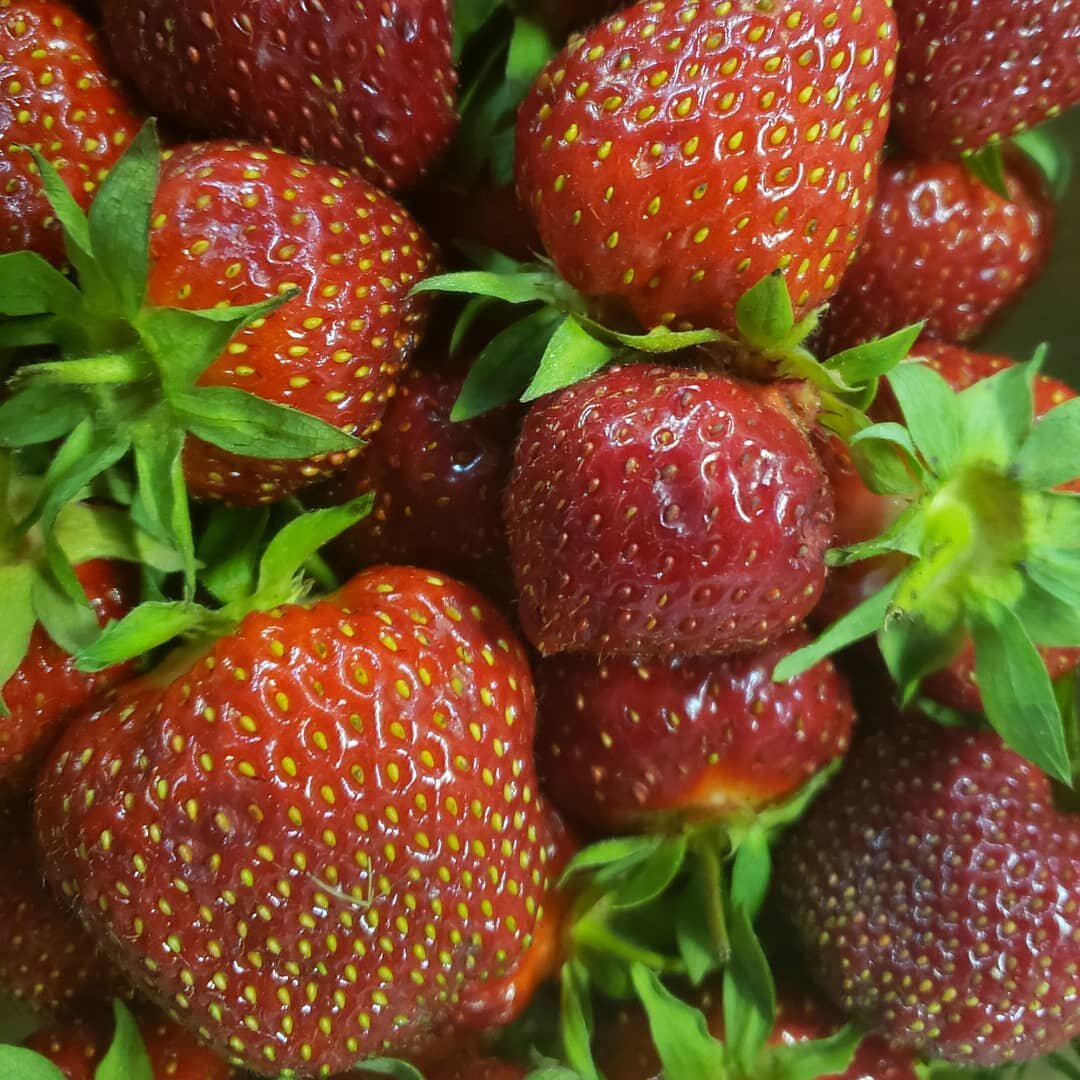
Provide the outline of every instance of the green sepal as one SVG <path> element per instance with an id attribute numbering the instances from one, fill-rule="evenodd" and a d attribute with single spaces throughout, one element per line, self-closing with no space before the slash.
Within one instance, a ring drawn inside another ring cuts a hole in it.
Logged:
<path id="1" fill-rule="evenodd" d="M 0 316 L 19 317 L 58 314 L 67 315 L 77 310 L 81 301 L 79 292 L 69 279 L 39 255 L 28 250 L 0 255 Z"/>
<path id="2" fill-rule="evenodd" d="M 65 1074 L 50 1061 L 34 1051 L 21 1047 L 0 1045 L 0 1074 L 7 1080 L 65 1080 Z"/>
<path id="3" fill-rule="evenodd" d="M 365 1075 L 375 1075 L 391 1077 L 395 1080 L 424 1080 L 424 1074 L 410 1063 L 400 1059 L 388 1058 L 373 1058 L 360 1063 L 351 1071 L 359 1077 Z"/>
<path id="4" fill-rule="evenodd" d="M 958 460 L 963 442 L 963 428 L 957 395 L 943 378 L 928 365 L 921 363 L 904 363 L 896 367 L 889 375 L 889 382 L 902 411 L 913 443 L 933 473 L 939 475 L 952 469 Z"/>
<path id="5" fill-rule="evenodd" d="M 7 400 L 0 404 L 0 444 L 11 449 L 54 442 L 67 434 L 90 416 L 92 409 L 92 401 L 80 387 L 61 387 L 30 381 L 19 386 Z"/>
<path id="6" fill-rule="evenodd" d="M 688 848 L 688 841 L 685 833 L 677 833 L 660 844 L 658 848 L 620 881 L 611 896 L 611 904 L 616 910 L 639 907 L 658 898 L 670 887 L 683 867 Z"/>
<path id="7" fill-rule="evenodd" d="M 61 649 L 70 654 L 75 654 L 95 640 L 99 633 L 99 625 L 85 595 L 74 597 L 56 583 L 51 574 L 39 571 L 34 577 L 32 598 L 35 615 L 47 634 Z"/>
<path id="8" fill-rule="evenodd" d="M 197 555 L 203 565 L 199 582 L 222 604 L 243 599 L 255 592 L 258 572 L 259 557 L 270 516 L 269 507 L 255 509 L 219 507 L 212 512 L 197 547 Z"/>
<path id="9" fill-rule="evenodd" d="M 73 566 L 91 559 L 115 559 L 147 565 L 166 572 L 175 572 L 184 568 L 181 559 L 172 548 L 161 543 L 144 531 L 136 527 L 129 514 L 111 507 L 78 503 L 71 503 L 64 506 L 58 515 L 54 528 L 57 541 Z"/>
<path id="10" fill-rule="evenodd" d="M 1059 405 L 1041 418 L 1034 426 L 1015 458 L 1014 471 L 1018 480 L 1027 487 L 1039 490 L 1057 487 L 1075 480 L 1080 472 L 1080 398 L 1074 398 Z"/>
<path id="11" fill-rule="evenodd" d="M 851 348 L 835 354 L 824 361 L 824 366 L 838 374 L 847 386 L 855 388 L 875 385 L 877 380 L 891 372 L 909 355 L 923 328 L 923 323 L 918 323 L 904 328 L 886 336 Z"/>
<path id="12" fill-rule="evenodd" d="M 68 259 L 79 274 L 81 283 L 86 279 L 92 282 L 97 278 L 97 272 L 93 255 L 87 216 L 78 205 L 67 186 L 53 165 L 34 149 L 32 154 L 40 176 L 42 187 L 51 208 L 63 230 L 65 249 Z"/>
<path id="13" fill-rule="evenodd" d="M 781 272 L 775 272 L 762 278 L 739 298 L 735 306 L 736 323 L 740 334 L 748 344 L 765 352 L 769 352 L 788 343 L 795 325 L 794 311 L 787 285 Z"/>
<path id="14" fill-rule="evenodd" d="M 721 876 L 722 870 L 718 857 L 711 868 L 701 857 L 690 862 L 690 872 L 686 884 L 674 897 L 674 924 L 676 945 L 687 976 L 694 986 L 699 986 L 726 963 L 730 954 L 730 947 L 723 904 Z"/>
<path id="15" fill-rule="evenodd" d="M 879 536 L 867 541 L 827 551 L 826 562 L 829 567 L 842 567 L 890 553 L 901 553 L 913 556 L 919 554 L 919 545 L 923 535 L 923 519 L 916 508 L 909 508 L 899 515 L 891 525 Z"/>
<path id="16" fill-rule="evenodd" d="M 113 1009 L 115 1023 L 114 1034 L 108 1051 L 95 1070 L 94 1080 L 154 1080 L 154 1074 L 146 1048 L 134 1019 L 124 1004 L 118 1000 L 113 1000 Z"/>
<path id="17" fill-rule="evenodd" d="M 984 185 L 1003 198 L 1010 199 L 1009 195 L 1002 144 L 999 140 L 993 140 L 980 149 L 966 155 L 964 161 L 969 171 Z"/>
<path id="18" fill-rule="evenodd" d="M 1062 139 L 1045 126 L 1041 125 L 1017 134 L 1012 139 L 1013 145 L 1034 162 L 1045 178 L 1050 189 L 1058 200 L 1062 200 L 1068 191 L 1073 169 L 1073 159 L 1069 148 Z"/>
<path id="19" fill-rule="evenodd" d="M 577 319 L 570 315 L 558 326 L 547 345 L 536 373 L 521 397 L 522 402 L 528 402 L 576 383 L 594 373 L 607 364 L 614 356 L 612 348 L 588 333 Z"/>
<path id="20" fill-rule="evenodd" d="M 775 1080 L 817 1080 L 821 1077 L 839 1077 L 847 1072 L 864 1037 L 863 1033 L 849 1023 L 832 1035 L 824 1038 L 770 1048 L 765 1055 L 767 1075 Z"/>
<path id="21" fill-rule="evenodd" d="M 884 626 L 878 636 L 878 646 L 890 674 L 899 688 L 902 702 L 906 705 L 914 699 L 922 680 L 945 665 L 957 653 L 963 642 L 963 625 L 959 623 L 941 628 L 931 626 L 922 618 L 894 618 Z"/>
<path id="22" fill-rule="evenodd" d="M 140 605 L 121 620 L 107 626 L 93 643 L 76 654 L 76 666 L 83 671 L 98 671 L 122 662 L 143 656 L 181 636 L 205 625 L 208 612 L 199 605 L 188 601 L 150 602 Z"/>
<path id="23" fill-rule="evenodd" d="M 414 286 L 410 295 L 415 295 L 434 292 L 486 297 L 514 305 L 536 303 L 554 304 L 557 300 L 557 280 L 547 268 L 527 268 L 515 272 L 465 271 L 433 276 L 425 279 Z"/>
<path id="24" fill-rule="evenodd" d="M 887 422 L 872 425 L 856 432 L 849 441 L 850 452 L 863 480 L 872 491 L 882 495 L 912 495 L 925 485 L 927 478 L 908 430 L 901 424 Z"/>
<path id="25" fill-rule="evenodd" d="M 31 564 L 15 563 L 8 565 L 0 565 L 0 594 L 4 599 L 5 623 L 4 632 L 0 637 L 0 691 L 20 665 L 26 653 L 34 626 L 37 620 L 33 603 L 33 588 L 36 572 Z M 9 716 L 8 709 L 0 693 L 0 716 Z"/>
<path id="26" fill-rule="evenodd" d="M 1045 590 L 1029 577 L 1024 581 L 1024 591 L 1012 607 L 1026 633 L 1037 646 L 1068 648 L 1080 646 L 1080 610 L 1071 600 L 1057 596 Z"/>
<path id="27" fill-rule="evenodd" d="M 58 337 L 58 317 L 51 315 L 41 315 L 8 319 L 0 322 L 0 349 L 19 349 L 54 344 Z M 0 378 L 6 373 L 6 369 L 0 364 Z"/>
<path id="28" fill-rule="evenodd" d="M 591 1047 L 594 1025 L 588 971 L 579 959 L 571 958 L 562 967 L 560 977 L 561 992 L 560 999 L 561 1024 L 564 1058 L 583 1080 L 601 1080 L 594 1061 Z"/>
<path id="29" fill-rule="evenodd" d="M 731 343 L 731 339 L 723 333 L 709 329 L 693 330 L 673 330 L 664 326 L 656 327 L 646 333 L 638 334 L 619 332 L 606 327 L 590 319 L 584 318 L 582 322 L 598 340 L 605 340 L 647 355 L 664 356 L 707 345 Z"/>
<path id="30" fill-rule="evenodd" d="M 1033 403 L 1033 382 L 1038 370 L 1038 360 L 1027 364 L 1010 366 L 978 382 L 956 395 L 961 417 L 963 457 L 1005 465 L 1014 460 L 1032 431 Z"/>
<path id="31" fill-rule="evenodd" d="M 662 845 L 664 839 L 657 835 L 619 837 L 598 841 L 579 850 L 569 861 L 564 869 L 559 883 L 560 887 L 567 886 L 577 875 L 603 870 L 610 874 L 619 875 L 629 868 L 634 867 L 650 858 Z"/>

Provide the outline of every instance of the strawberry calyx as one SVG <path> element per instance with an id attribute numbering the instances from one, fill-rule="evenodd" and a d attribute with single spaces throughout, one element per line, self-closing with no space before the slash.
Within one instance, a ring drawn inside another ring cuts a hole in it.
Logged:
<path id="1" fill-rule="evenodd" d="M 1031 363 L 1011 367 L 958 393 L 929 366 L 916 362 L 900 364 L 888 377 L 906 423 L 878 423 L 857 433 L 850 444 L 862 478 L 874 492 L 902 497 L 909 504 L 889 529 L 873 540 L 829 553 L 829 562 L 837 567 L 894 551 L 908 557 L 907 567 L 882 590 L 833 624 L 812 644 L 786 657 L 773 672 L 776 680 L 788 679 L 840 648 L 876 633 L 880 649 L 905 701 L 912 701 L 924 677 L 948 664 L 969 635 L 975 646 L 975 671 L 987 720 L 1010 746 L 1062 783 L 1071 783 L 1073 773 L 1061 710 L 1037 646 L 1076 647 L 1080 639 L 1080 498 L 1056 489 L 1076 478 L 1080 433 L 1080 406 L 1069 400 L 1035 421 L 1032 390 L 1045 349 Z"/>
<path id="2" fill-rule="evenodd" d="M 88 214 L 83 213 L 52 166 L 35 153 L 44 189 L 63 229 L 67 255 L 79 284 L 28 251 L 0 255 L 0 346 L 52 346 L 58 357 L 17 369 L 9 398 L 0 407 L 0 445 L 16 449 L 61 442 L 45 475 L 41 497 L 19 527 L 25 530 L 37 522 L 49 533 L 63 504 L 123 458 L 133 457 L 138 482 L 131 511 L 142 527 L 182 555 L 189 595 L 194 589 L 195 555 L 180 453 L 189 434 L 238 455 L 292 460 L 359 447 L 357 438 L 315 417 L 235 388 L 198 386 L 199 377 L 239 330 L 268 316 L 295 294 L 288 290 L 246 307 L 223 304 L 203 311 L 156 307 L 146 302 L 150 254 L 151 211 L 161 169 L 161 154 L 155 127 L 149 121 L 102 184 Z"/>
<path id="3" fill-rule="evenodd" d="M 797 322 L 787 285 L 780 273 L 766 276 L 741 297 L 736 308 L 738 337 L 714 329 L 655 327 L 645 333 L 610 326 L 608 315 L 565 282 L 548 262 L 525 264 L 496 253 L 474 252 L 481 269 L 439 275 L 422 281 L 413 292 L 439 292 L 471 296 L 461 312 L 450 346 L 456 352 L 478 319 L 500 303 L 521 308 L 525 313 L 498 332 L 480 352 L 469 373 L 451 417 L 456 421 L 469 419 L 514 400 L 528 402 L 581 381 L 612 362 L 629 362 L 655 356 L 673 357 L 692 350 L 709 355 L 714 362 L 748 378 L 800 380 L 814 388 L 820 401 L 820 423 L 848 439 L 869 423 L 862 413 L 875 396 L 878 380 L 905 357 L 922 329 L 917 325 L 819 361 L 806 345 L 818 326 L 820 312 L 813 312 Z"/>

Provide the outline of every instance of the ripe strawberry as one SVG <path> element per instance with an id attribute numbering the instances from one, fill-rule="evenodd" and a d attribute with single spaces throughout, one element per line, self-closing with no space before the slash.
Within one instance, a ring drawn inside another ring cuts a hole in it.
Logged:
<path id="1" fill-rule="evenodd" d="M 924 320 L 926 336 L 961 343 L 976 337 L 991 319 L 1017 298 L 1044 267 L 1050 251 L 1054 213 L 1052 200 L 1032 170 L 1010 169 L 1007 180 L 1010 200 L 997 195 L 959 163 L 893 158 L 882 166 L 876 206 L 854 263 L 849 268 L 824 320 L 822 349 L 828 355 Z"/>
<path id="2" fill-rule="evenodd" d="M 895 97 L 895 132 L 914 153 L 927 157 L 956 156 L 1013 134 L 1057 114 L 1080 99 L 1080 14 L 1073 4 L 1050 0 L 965 0 L 961 3 L 938 4 L 920 0 L 895 0 L 901 47 Z"/>
<path id="3" fill-rule="evenodd" d="M 412 185 L 448 145 L 456 124 L 455 101 L 456 75 L 451 56 L 451 17 L 449 0 L 388 0 L 379 4 L 251 4 L 245 0 L 218 2 L 212 12 L 175 0 L 104 0 L 106 32 L 120 68 L 136 84 L 153 112 L 173 117 L 191 130 L 212 134 L 230 131 L 355 170 L 387 189 Z"/>
<path id="4" fill-rule="evenodd" d="M 870 737 L 854 750 L 843 773 L 790 834 L 777 859 L 781 900 L 809 957 L 813 976 L 834 1002 L 900 1045 L 966 1065 L 1018 1062 L 1062 1046 L 1080 1031 L 1080 1015 L 1075 1006 L 1075 971 L 1080 961 L 1080 935 L 1074 930 L 1080 897 L 1080 827 L 1073 815 L 1056 810 L 1048 777 L 1003 745 L 994 733 L 914 722 Z"/>
<path id="5" fill-rule="evenodd" d="M 189 1034 L 164 1017 L 152 1012 L 139 1016 L 138 1027 L 155 1080 L 232 1080 L 240 1075 L 236 1069 L 202 1046 Z M 39 1031 L 26 1040 L 24 1045 L 40 1054 L 58 1067 L 66 1080 L 94 1080 L 95 1070 L 107 1052 L 112 1038 L 112 1024 L 101 1020 L 78 1019 L 59 1027 Z"/>
<path id="6" fill-rule="evenodd" d="M 37 820 L 51 877 L 70 895 L 89 925 L 115 945 L 116 959 L 148 994 L 235 1063 L 262 1071 L 330 1074 L 382 1054 L 414 1054 L 448 1028 L 479 1029 L 507 1022 L 523 1006 L 521 981 L 536 979 L 530 946 L 542 914 L 554 833 L 537 790 L 531 755 L 535 709 L 527 659 L 502 618 L 471 589 L 422 570 L 382 567 L 359 575 L 328 599 L 253 612 L 199 655 L 186 652 L 123 689 L 116 702 L 78 719 L 55 750 L 38 783 Z"/>
<path id="7" fill-rule="evenodd" d="M 3 685 L 0 694 L 8 710 L 8 715 L 0 715 L 0 791 L 29 790 L 33 772 L 58 736 L 71 714 L 91 701 L 99 694 L 129 678 L 133 668 L 131 663 L 115 665 L 96 674 L 77 670 L 72 656 L 55 643 L 38 622 L 33 631 L 27 651 L 16 670 Z M 76 567 L 76 576 L 86 592 L 100 625 L 122 618 L 133 606 L 136 596 L 135 574 L 131 568 L 114 560 L 91 560 Z"/>
<path id="8" fill-rule="evenodd" d="M 564 655 L 542 661 L 536 670 L 540 722 L 536 761 L 547 791 L 564 812 L 602 832 L 647 827 L 649 821 L 668 820 L 673 812 L 692 819 L 740 816 L 790 795 L 825 764 L 846 751 L 854 716 L 847 683 L 828 660 L 788 683 L 774 683 L 770 677 L 779 657 L 810 639 L 801 629 L 758 652 L 730 658 L 697 657 L 651 662 L 633 659 Z"/>
<path id="9" fill-rule="evenodd" d="M 110 963 L 73 915 L 61 906 L 44 884 L 28 809 L 19 802 L 7 802 L 0 806 L 0 995 L 23 1002 L 38 1012 L 59 1014 L 122 990 L 123 984 Z"/>
<path id="10" fill-rule="evenodd" d="M 531 209 L 545 247 L 565 280 L 587 296 L 620 300 L 646 329 L 671 322 L 733 331 L 735 302 L 761 278 L 780 270 L 801 316 L 832 295 L 865 227 L 887 124 L 897 32 L 888 0 L 835 4 L 812 0 L 761 5 L 697 0 L 642 0 L 571 41 L 539 77 L 519 114 L 516 173 L 521 200 Z"/>
<path id="11" fill-rule="evenodd" d="M 694 370 L 634 365 L 608 369 L 536 404 L 525 419 L 507 499 L 507 522 L 522 626 L 541 654 L 571 651 L 650 656 L 665 654 L 730 653 L 764 645 L 799 624 L 816 603 L 824 581 L 824 551 L 831 537 L 832 499 L 807 436 L 779 385 L 764 387 Z"/>
<path id="12" fill-rule="evenodd" d="M 57 170 L 80 206 L 88 207 L 96 187 L 138 129 L 139 120 L 108 75 L 93 30 L 68 4 L 49 0 L 1 0 L 0 5 L 0 80 L 6 93 L 0 115 L 0 139 L 5 151 L 0 157 L 0 252 L 33 250 L 56 264 L 65 261 L 59 226 L 43 194 L 37 170 L 29 154 L 17 147 L 32 147 L 44 154 Z"/>
<path id="13" fill-rule="evenodd" d="M 509 476 L 517 418 L 511 410 L 460 423 L 451 422 L 450 415 L 464 379 L 415 369 L 405 376 L 378 430 L 363 453 L 330 481 L 311 493 L 308 500 L 317 505 L 336 505 L 372 491 L 377 498 L 372 512 L 335 541 L 331 549 L 338 564 L 349 573 L 376 562 L 393 562 L 434 567 L 502 593 L 509 578 L 508 555 L 501 513 L 503 491 Z"/>

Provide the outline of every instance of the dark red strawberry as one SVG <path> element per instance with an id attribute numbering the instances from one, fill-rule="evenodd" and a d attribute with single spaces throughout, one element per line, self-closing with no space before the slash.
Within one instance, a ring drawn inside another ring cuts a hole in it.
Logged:
<path id="1" fill-rule="evenodd" d="M 60 742 L 38 782 L 37 820 L 49 870 L 93 929 L 113 942 L 117 960 L 148 994 L 235 1062 L 262 1071 L 335 1072 L 371 1056 L 415 1054 L 448 1029 L 479 1030 L 506 1022 L 524 1006 L 522 982 L 535 985 L 536 963 L 530 949 L 543 909 L 555 834 L 537 788 L 532 759 L 535 702 L 526 656 L 503 619 L 471 589 L 423 570 L 381 567 L 360 575 L 327 599 L 254 613 L 206 649 L 183 652 L 155 672 L 124 687 L 114 704 L 82 716 Z"/>
<path id="2" fill-rule="evenodd" d="M 1009 200 L 995 193 L 961 164 L 943 161 L 929 162 L 903 157 L 889 160 L 882 166 L 876 206 L 854 263 L 849 268 L 824 320 L 822 350 L 827 355 L 923 321 L 927 337 L 962 343 L 975 338 L 995 315 L 1012 303 L 1044 268 L 1052 244 L 1054 208 L 1045 186 L 1031 169 L 1012 168 L 1008 175 Z"/>
<path id="3" fill-rule="evenodd" d="M 828 660 L 788 683 L 774 683 L 771 675 L 779 658 L 810 639 L 802 630 L 760 651 L 730 658 L 699 657 L 657 661 L 566 655 L 543 660 L 536 670 L 540 720 L 536 760 L 547 791 L 564 812 L 602 832 L 641 828 L 676 814 L 693 819 L 739 817 L 790 795 L 817 771 L 846 750 L 854 716 L 847 684 Z"/>
<path id="4" fill-rule="evenodd" d="M 854 750 L 842 774 L 791 833 L 776 858 L 781 900 L 807 953 L 815 980 L 836 1004 L 901 1045 L 965 1065 L 1019 1062 L 1066 1045 L 1080 1030 L 1080 1015 L 1075 1007 L 1075 972 L 1080 960 L 1080 937 L 1075 928 L 1080 895 L 1080 819 L 1056 809 L 1047 776 L 1004 746 L 994 733 L 913 722 L 870 737 Z"/>
<path id="5" fill-rule="evenodd" d="M 895 133 L 917 154 L 928 157 L 957 156 L 1037 124 L 1080 100 L 1080 14 L 1073 3 L 1056 0 L 972 0 L 943 4 L 927 0 L 895 0 L 901 47 L 895 97 Z"/>
<path id="6" fill-rule="evenodd" d="M 0 6 L 0 80 L 5 92 L 0 110 L 0 139 L 5 151 L 0 157 L 0 252 L 32 250 L 58 264 L 65 260 L 60 228 L 43 193 L 36 166 L 26 148 L 38 149 L 55 167 L 80 206 L 88 206 L 99 183 L 139 128 L 138 118 L 108 74 L 93 31 L 68 4 L 51 0 L 9 0 Z"/>
<path id="7" fill-rule="evenodd" d="M 519 112 L 516 173 L 521 200 L 531 209 L 545 247 L 565 280 L 587 296 L 619 300 L 645 328 L 671 323 L 735 330 L 734 304 L 752 285 L 775 271 L 782 272 L 799 316 L 831 297 L 862 234 L 876 184 L 877 162 L 887 128 L 896 43 L 896 25 L 887 0 L 839 6 L 820 0 L 758 4 L 642 0 L 578 37 L 544 70 Z"/>
<path id="8" fill-rule="evenodd" d="M 173 0 L 107 0 L 103 5 L 107 35 L 120 68 L 134 81 L 153 112 L 175 118 L 190 130 L 211 134 L 232 132 L 356 170 L 386 189 L 410 185 L 418 179 L 447 146 L 454 131 L 456 74 L 451 57 L 451 20 L 449 0 L 392 0 L 375 5 L 354 4 L 314 5 L 253 4 L 250 0 L 226 0 L 210 12 Z"/>
<path id="9" fill-rule="evenodd" d="M 379 429 L 362 454 L 325 485 L 311 493 L 310 501 L 319 505 L 336 505 L 372 491 L 377 499 L 372 512 L 335 541 L 332 550 L 337 562 L 349 574 L 380 561 L 435 567 L 504 594 L 510 577 L 501 499 L 509 476 L 518 418 L 512 409 L 462 423 L 451 422 L 450 415 L 464 379 L 415 369 L 404 377 Z"/>
<path id="10" fill-rule="evenodd" d="M 123 991 L 123 982 L 72 913 L 62 906 L 46 886 L 34 843 L 31 815 L 20 802 L 5 802 L 0 809 L 0 995 L 23 1002 L 38 1012 L 59 1014 Z"/>
<path id="11" fill-rule="evenodd" d="M 39 623 L 34 627 L 26 654 L 12 676 L 3 685 L 0 694 L 8 710 L 7 715 L 0 714 L 0 791 L 29 790 L 33 773 L 73 712 L 93 700 L 96 695 L 129 677 L 134 667 L 129 663 L 113 666 L 101 672 L 89 673 L 77 670 L 73 658 L 51 639 Z M 111 560 L 93 560 L 76 567 L 76 576 L 84 589 L 100 624 L 122 618 L 132 607 L 136 598 L 136 575 L 130 566 Z"/>
<path id="12" fill-rule="evenodd" d="M 477 1058 L 472 1060 L 452 1062 L 427 1070 L 425 1074 L 428 1080 L 525 1080 L 531 1071 L 517 1064 L 492 1058 Z"/>
<path id="13" fill-rule="evenodd" d="M 517 450 L 507 502 L 507 522 L 522 625 L 531 641 L 544 655 L 568 650 L 630 655 L 730 653 L 763 645 L 798 625 L 819 599 L 825 575 L 823 557 L 832 533 L 832 499 L 807 436 L 778 384 L 764 387 L 690 369 L 633 365 L 611 368 L 535 405 L 527 416 Z"/>

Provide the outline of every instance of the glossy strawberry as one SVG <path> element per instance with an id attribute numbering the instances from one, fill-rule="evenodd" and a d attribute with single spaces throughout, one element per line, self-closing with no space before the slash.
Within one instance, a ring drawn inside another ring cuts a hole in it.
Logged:
<path id="1" fill-rule="evenodd" d="M 553 833 L 538 794 L 531 756 L 534 721 L 533 689 L 524 651 L 499 615 L 469 588 L 422 570 L 382 567 L 360 575 L 327 599 L 250 614 L 201 654 L 183 654 L 125 688 L 114 704 L 83 716 L 66 734 L 41 775 L 36 815 L 50 873 L 144 991 L 237 1064 L 268 1072 L 333 1073 L 370 1056 L 418 1053 L 440 1033 L 491 1027 L 513 1018 L 536 979 L 530 948 L 542 912 Z"/>
<path id="2" fill-rule="evenodd" d="M 299 298 L 241 331 L 202 375 L 201 385 L 236 387 L 316 416 L 363 438 L 375 431 L 422 330 L 426 302 L 407 298 L 411 287 L 427 273 L 434 254 L 419 227 L 399 204 L 366 182 L 331 168 L 247 145 L 216 143 L 183 148 L 168 160 L 155 202 L 148 297 L 152 303 L 194 309 L 226 302 L 236 305 L 251 304 L 290 286 L 300 288 Z M 283 462 L 242 458 L 193 439 L 186 449 L 185 470 L 191 494 L 245 504 L 273 501 L 345 463 L 345 453 L 324 459 Z"/>
<path id="3" fill-rule="evenodd" d="M 0 791 L 29 790 L 34 771 L 74 711 L 85 706 L 99 694 L 129 677 L 133 669 L 131 664 L 116 665 L 96 674 L 78 671 L 73 658 L 51 639 L 39 622 L 33 631 L 27 652 L 18 667 L 0 691 L 8 710 L 8 715 L 0 715 Z M 133 568 L 111 560 L 93 560 L 82 564 L 76 570 L 76 576 L 83 587 L 101 625 L 122 618 L 134 605 L 137 592 Z"/>
<path id="4" fill-rule="evenodd" d="M 0 139 L 5 151 L 0 157 L 0 252 L 32 250 L 57 263 L 64 262 L 64 251 L 58 224 L 44 196 L 36 167 L 26 147 L 38 149 L 55 167 L 80 206 L 88 206 L 99 183 L 138 129 L 139 120 L 109 75 L 93 30 L 68 4 L 51 0 L 4 0 L 0 5 L 0 83 L 5 89 L 0 111 Z"/>
<path id="5" fill-rule="evenodd" d="M 944 5 L 928 0 L 895 0 L 901 45 L 895 100 L 895 133 L 917 154 L 928 157 L 951 156 L 978 149 L 991 140 L 1006 137 L 1057 114 L 1080 99 L 1080 13 L 1072 3 L 1055 0 L 968 0 Z"/>
<path id="6" fill-rule="evenodd" d="M 633 365 L 611 368 L 537 403 L 527 416 L 516 452 L 506 511 L 521 622 L 528 637 L 541 652 L 583 651 L 630 655 L 730 653 L 758 647 L 797 626 L 817 601 L 825 578 L 823 554 L 831 536 L 832 505 L 825 479 L 805 432 L 779 386 L 764 387 L 694 370 Z"/>
<path id="7" fill-rule="evenodd" d="M 815 979 L 836 1004 L 896 1042 L 962 1064 L 996 1064 L 1025 1060 L 1066 1044 L 1080 1029 L 1080 1014 L 1075 1007 L 1075 972 L 1080 956 L 1075 914 L 1080 903 L 1080 827 L 1075 816 L 1057 810 L 1047 776 L 1004 746 L 994 733 L 913 722 L 871 737 L 855 749 L 842 774 L 791 833 L 776 858 L 782 902 L 807 953 Z"/>
<path id="8" fill-rule="evenodd" d="M 123 990 L 123 982 L 72 913 L 62 906 L 46 886 L 34 841 L 30 815 L 21 802 L 7 802 L 0 806 L 0 995 L 20 1001 L 42 1013 L 60 1014 Z"/>
<path id="9" fill-rule="evenodd" d="M 104 0 L 105 29 L 120 68 L 136 84 L 153 112 L 175 118 L 188 129 L 209 134 L 236 133 L 356 170 L 386 189 L 413 184 L 445 148 L 454 132 L 456 76 L 451 57 L 451 18 L 449 0 L 392 0 L 375 5 L 354 3 L 310 4 L 257 3 L 252 0 L 219 0 L 211 11 L 174 0 Z"/>
<path id="10" fill-rule="evenodd" d="M 802 630 L 760 651 L 729 658 L 695 657 L 652 662 L 625 658 L 564 655 L 542 661 L 536 669 L 540 722 L 536 760 L 547 791 L 564 812 L 602 832 L 646 826 L 675 814 L 693 819 L 736 816 L 787 797 L 819 769 L 846 750 L 854 716 L 846 683 L 828 660 L 788 683 L 774 683 L 771 676 L 779 657 L 810 639 Z"/>
<path id="11" fill-rule="evenodd" d="M 1008 175 L 1009 200 L 995 193 L 961 164 L 944 161 L 930 162 L 901 157 L 883 163 L 876 205 L 855 261 L 849 268 L 825 318 L 822 351 L 827 355 L 923 321 L 927 337 L 961 343 L 975 338 L 997 313 L 1008 307 L 1043 269 L 1052 244 L 1054 213 L 1052 200 L 1032 170 L 1013 168 Z"/>
<path id="12" fill-rule="evenodd" d="M 464 379 L 415 369 L 404 377 L 379 429 L 362 454 L 325 485 L 311 493 L 311 502 L 332 506 L 372 491 L 377 499 L 372 512 L 335 541 L 332 549 L 336 560 L 347 573 L 383 561 L 435 567 L 504 593 L 509 579 L 508 555 L 501 513 L 502 498 L 510 470 L 517 419 L 511 410 L 460 423 L 451 422 L 450 415 Z"/>
<path id="13" fill-rule="evenodd" d="M 694 0 L 641 1 L 579 36 L 543 71 L 519 112 L 516 173 L 520 197 L 531 210 L 545 247 L 565 280 L 587 296 L 619 300 L 645 328 L 673 322 L 733 331 L 735 302 L 754 284 L 773 271 L 782 272 L 800 316 L 832 295 L 864 229 L 888 118 L 897 29 L 887 0 L 829 3 L 819 0 L 790 0 L 766 5 Z"/>

